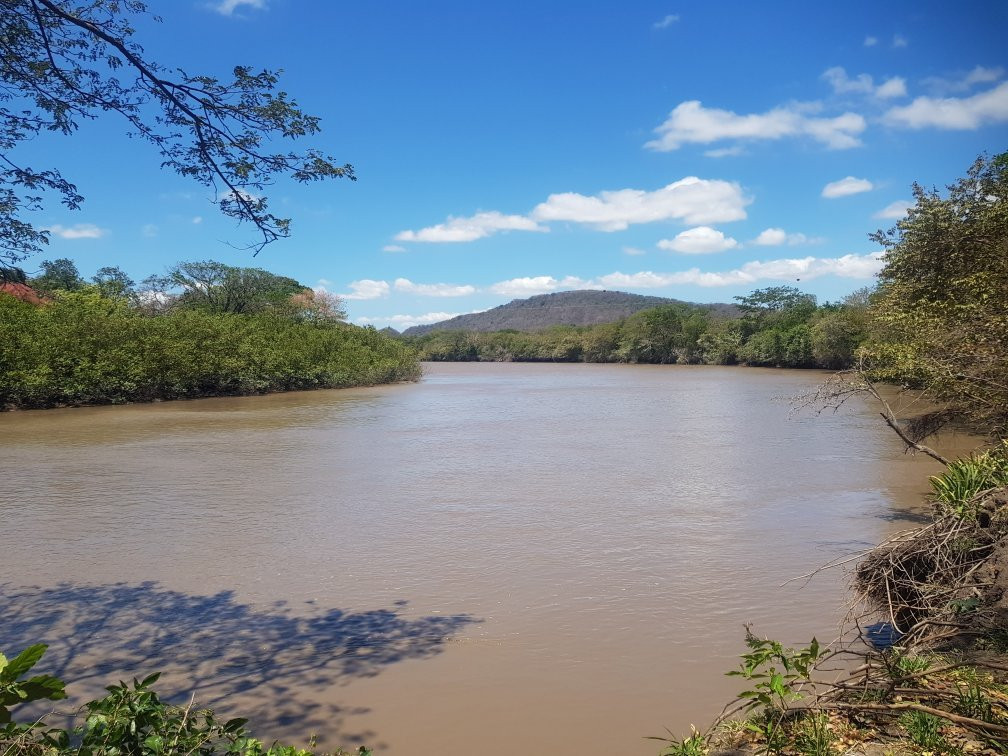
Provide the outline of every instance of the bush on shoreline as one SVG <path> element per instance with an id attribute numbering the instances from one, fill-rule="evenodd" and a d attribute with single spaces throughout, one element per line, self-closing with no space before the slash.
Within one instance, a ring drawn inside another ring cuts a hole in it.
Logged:
<path id="1" fill-rule="evenodd" d="M 369 385 L 419 379 L 420 369 L 413 349 L 370 328 L 363 328 L 336 321 L 311 322 L 268 311 L 246 315 L 179 308 L 156 316 L 145 315 L 122 299 L 107 297 L 95 291 L 60 292 L 44 306 L 35 306 L 0 293 L 0 408 L 32 408 L 121 403 Z"/>

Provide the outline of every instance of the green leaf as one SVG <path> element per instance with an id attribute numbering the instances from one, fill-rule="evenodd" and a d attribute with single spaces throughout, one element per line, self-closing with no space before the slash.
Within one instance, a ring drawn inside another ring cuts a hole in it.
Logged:
<path id="1" fill-rule="evenodd" d="M 65 687 L 65 683 L 52 675 L 39 675 L 31 678 L 21 686 L 26 694 L 28 701 L 32 701 L 45 699 L 52 700 L 58 700 L 66 698 Z"/>
<path id="2" fill-rule="evenodd" d="M 5 680 L 15 680 L 34 666 L 44 654 L 48 647 L 46 644 L 35 644 L 25 649 L 13 659 L 9 661 L 5 668 L 0 675 L 0 679 Z"/>
<path id="3" fill-rule="evenodd" d="M 151 674 L 146 677 L 139 683 L 138 687 L 146 687 L 152 684 L 158 680 L 161 674 L 160 672 L 156 672 Z"/>

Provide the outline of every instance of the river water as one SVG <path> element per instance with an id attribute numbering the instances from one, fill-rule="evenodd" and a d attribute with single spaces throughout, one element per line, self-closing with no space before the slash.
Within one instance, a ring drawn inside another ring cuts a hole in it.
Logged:
<path id="1" fill-rule="evenodd" d="M 250 716 L 259 735 L 301 740 L 317 732 L 321 746 L 360 744 L 411 756 L 535 753 L 655 754 L 661 745 L 642 737 L 709 723 L 738 684 L 724 675 L 743 650 L 744 624 L 793 644 L 835 637 L 845 577 L 837 569 L 807 584 L 781 584 L 833 558 L 856 552 L 920 518 L 933 461 L 907 455 L 871 405 L 851 405 L 834 416 L 793 415 L 787 401 L 823 377 L 816 372 L 703 367 L 467 363 L 429 365 L 420 384 L 128 406 L 0 414 L 0 651 L 12 652 L 33 641 L 52 644 L 39 669 L 64 676 L 78 701 L 116 680 L 163 670 L 160 688 L 183 702 L 191 693 L 231 715 Z M 972 439 L 952 438 L 945 448 L 969 447 Z"/>

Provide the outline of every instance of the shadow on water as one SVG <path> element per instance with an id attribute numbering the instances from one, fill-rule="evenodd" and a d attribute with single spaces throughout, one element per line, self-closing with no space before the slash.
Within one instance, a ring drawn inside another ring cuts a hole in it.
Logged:
<path id="1" fill-rule="evenodd" d="M 466 614 L 419 617 L 404 616 L 406 602 L 396 602 L 393 607 L 356 612 L 331 609 L 296 615 L 284 601 L 261 608 L 237 602 L 231 590 L 204 597 L 166 589 L 152 581 L 139 584 L 76 585 L 64 583 L 52 588 L 15 588 L 0 585 L 0 650 L 10 653 L 40 641 L 51 647 L 37 669 L 68 681 L 71 695 L 77 685 L 88 683 L 90 688 L 163 670 L 165 675 L 156 687 L 168 701 L 184 702 L 194 690 L 201 705 L 221 705 L 229 716 L 248 716 L 257 732 L 294 727 L 305 737 L 316 731 L 323 740 L 351 744 L 369 740 L 374 745 L 374 732 L 348 733 L 341 728 L 345 716 L 365 712 L 332 702 L 332 695 L 310 695 L 355 679 L 377 675 L 388 665 L 409 659 L 423 659 L 439 653 L 451 636 L 478 620 Z"/>

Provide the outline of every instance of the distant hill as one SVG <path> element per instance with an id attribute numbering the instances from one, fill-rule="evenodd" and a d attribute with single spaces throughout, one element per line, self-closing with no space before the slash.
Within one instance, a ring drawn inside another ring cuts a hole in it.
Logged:
<path id="1" fill-rule="evenodd" d="M 539 295 L 524 299 L 519 299 L 483 312 L 463 315 L 433 324 L 414 326 L 403 331 L 402 336 L 418 336 L 432 331 L 445 330 L 462 330 L 484 332 L 504 330 L 531 331 L 558 325 L 588 326 L 617 321 L 642 310 L 670 304 L 690 304 L 675 299 L 653 296 L 648 296 L 616 291 L 580 290 Z M 724 317 L 736 317 L 739 311 L 735 305 L 718 303 L 697 305 Z"/>

